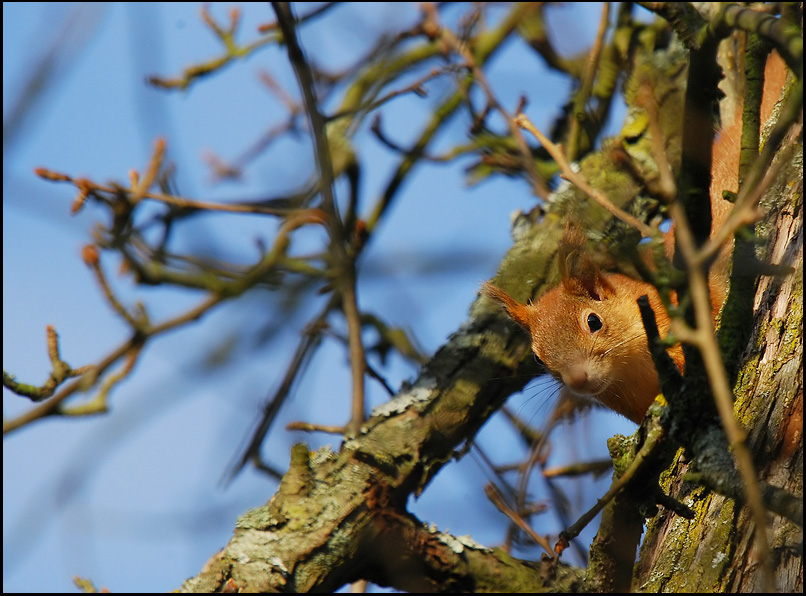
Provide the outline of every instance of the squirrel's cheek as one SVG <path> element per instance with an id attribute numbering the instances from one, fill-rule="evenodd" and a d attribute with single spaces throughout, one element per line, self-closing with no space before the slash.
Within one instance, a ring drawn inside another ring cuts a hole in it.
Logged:
<path id="1" fill-rule="evenodd" d="M 549 368 L 551 368 L 547 361 L 546 356 L 541 348 L 541 344 L 536 339 L 532 344 L 532 350 L 539 360 L 545 364 Z"/>

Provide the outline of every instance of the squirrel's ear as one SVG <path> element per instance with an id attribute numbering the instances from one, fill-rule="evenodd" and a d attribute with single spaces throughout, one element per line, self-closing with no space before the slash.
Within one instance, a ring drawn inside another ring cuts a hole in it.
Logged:
<path id="1" fill-rule="evenodd" d="M 569 224 L 560 243 L 558 253 L 560 271 L 563 285 L 567 292 L 573 295 L 587 297 L 600 301 L 612 296 L 616 292 L 599 267 L 590 256 L 584 234 Z"/>
<path id="2" fill-rule="evenodd" d="M 487 297 L 497 302 L 503 306 L 509 316 L 517 323 L 524 327 L 529 328 L 529 308 L 513 299 L 503 290 L 489 282 L 485 282 L 481 288 L 481 293 Z"/>

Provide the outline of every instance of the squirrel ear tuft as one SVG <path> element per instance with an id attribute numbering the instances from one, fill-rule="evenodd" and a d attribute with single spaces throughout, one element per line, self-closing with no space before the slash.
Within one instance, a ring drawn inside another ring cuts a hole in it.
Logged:
<path id="1" fill-rule="evenodd" d="M 566 228 L 558 249 L 559 264 L 563 287 L 572 295 L 586 297 L 599 301 L 606 299 L 614 294 L 614 289 L 610 284 L 599 266 L 595 263 L 588 250 L 587 243 L 584 233 L 569 223 Z"/>
<path id="2" fill-rule="evenodd" d="M 529 328 L 529 309 L 527 305 L 523 305 L 512 298 L 502 289 L 489 282 L 485 282 L 481 288 L 481 293 L 485 296 L 497 302 L 503 306 L 509 316 L 517 323 L 524 327 Z"/>

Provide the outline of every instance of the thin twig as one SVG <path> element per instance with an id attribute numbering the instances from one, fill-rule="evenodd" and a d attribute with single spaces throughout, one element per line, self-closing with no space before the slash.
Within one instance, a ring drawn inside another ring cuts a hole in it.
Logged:
<path id="1" fill-rule="evenodd" d="M 285 429 L 291 431 L 317 432 L 321 432 L 329 434 L 341 435 L 345 433 L 346 430 L 344 426 L 324 425 L 305 422 L 291 422 L 286 425 Z"/>
<path id="2" fill-rule="evenodd" d="M 215 73 L 234 60 L 246 58 L 254 52 L 268 44 L 280 42 L 280 37 L 276 31 L 276 23 L 259 27 L 259 31 L 263 36 L 241 47 L 235 42 L 234 37 L 240 21 L 240 9 L 234 9 L 230 14 L 230 24 L 226 29 L 214 21 L 206 7 L 202 8 L 202 19 L 210 28 L 225 48 L 225 53 L 206 62 L 190 66 L 185 69 L 180 77 L 172 78 L 164 78 L 152 75 L 148 80 L 152 85 L 167 89 L 185 89 L 202 77 Z M 319 16 L 339 3 L 329 2 L 317 7 L 299 19 L 301 23 Z"/>
<path id="3" fill-rule="evenodd" d="M 426 154 L 427 147 L 451 118 L 461 105 L 464 96 L 461 90 L 457 90 L 432 111 L 432 116 L 410 148 L 401 159 L 365 220 L 367 233 L 372 233 L 392 203 L 406 176 Z M 509 12 L 501 21 L 498 27 L 485 33 L 485 44 L 477 47 L 476 62 L 481 65 L 487 62 L 526 18 L 540 9 L 540 3 L 515 3 Z"/>
<path id="4" fill-rule="evenodd" d="M 568 137 L 568 155 L 573 162 L 577 157 L 579 128 L 584 116 L 585 105 L 591 94 L 598 67 L 605 36 L 609 20 L 610 2 L 604 2 L 597 33 L 594 44 L 591 50 L 582 80 L 574 104 L 574 112 L 571 116 Z"/>
<path id="5" fill-rule="evenodd" d="M 53 326 L 47 325 L 46 330 L 48 354 L 51 362 L 52 368 L 47 381 L 42 386 L 36 386 L 16 381 L 13 375 L 3 370 L 3 386 L 18 395 L 30 398 L 33 402 L 40 402 L 52 396 L 57 388 L 68 379 L 83 375 L 91 367 L 85 366 L 74 369 L 61 358 L 58 335 Z"/>
<path id="6" fill-rule="evenodd" d="M 137 320 L 122 303 L 117 298 L 109 285 L 100 263 L 100 260 L 96 246 L 88 245 L 84 250 L 84 261 L 93 271 L 104 296 L 112 309 L 122 317 L 134 331 L 143 331 L 146 320 Z"/>
<path id="7" fill-rule="evenodd" d="M 521 113 L 515 117 L 514 122 L 534 135 L 554 159 L 562 172 L 562 177 L 570 182 L 589 196 L 602 207 L 619 219 L 638 230 L 645 237 L 650 237 L 655 234 L 651 228 L 615 205 L 604 195 L 592 186 L 580 175 L 572 169 L 560 146 L 553 143 L 532 123 L 526 115 Z"/>
<path id="8" fill-rule="evenodd" d="M 141 199 L 148 199 L 164 203 L 182 209 L 191 209 L 215 211 L 227 213 L 248 213 L 281 216 L 286 216 L 293 210 L 249 204 L 227 204 L 206 202 L 179 196 L 156 192 L 147 192 L 141 195 Z M 87 192 L 106 193 L 114 195 L 120 194 L 120 188 L 91 182 L 85 179 L 76 178 L 44 168 L 36 168 L 35 173 L 43 179 L 60 182 L 68 182 L 73 184 L 86 194 Z"/>
<path id="9" fill-rule="evenodd" d="M 474 56 L 468 49 L 467 44 L 461 42 L 450 30 L 440 27 L 441 38 L 451 46 L 463 58 L 473 74 L 474 79 L 484 92 L 490 105 L 500 112 L 506 121 L 512 135 L 518 146 L 524 170 L 529 174 L 535 194 L 545 196 L 546 188 L 541 176 L 537 172 L 531 152 L 525 138 L 509 113 L 497 99 L 483 71 L 478 64 Z M 438 26 L 436 12 L 432 5 L 425 4 L 423 9 L 427 11 L 427 17 Z"/>
<path id="10" fill-rule="evenodd" d="M 565 476 L 565 477 L 591 474 L 595 477 L 597 477 L 613 467 L 613 460 L 607 459 L 586 462 L 582 462 L 547 468 L 542 471 L 543 476 L 547 478 Z"/>
<path id="11" fill-rule="evenodd" d="M 142 352 L 143 344 L 132 347 L 127 354 L 126 362 L 120 371 L 107 376 L 93 399 L 88 402 L 83 403 L 70 407 L 65 406 L 58 408 L 58 414 L 62 416 L 72 416 L 79 417 L 108 412 L 108 403 L 107 398 L 110 390 L 116 385 L 130 375 Z"/>
<path id="12" fill-rule="evenodd" d="M 573 524 L 561 533 L 558 543 L 555 549 L 564 550 L 572 539 L 576 537 L 621 490 L 636 476 L 650 456 L 662 445 L 662 440 L 665 435 L 660 427 L 655 427 L 653 431 L 648 433 L 643 444 L 625 472 L 612 483 L 605 495 L 598 499 L 596 504 Z"/>
<path id="13" fill-rule="evenodd" d="M 529 524 L 514 510 L 506 504 L 498 488 L 491 484 L 485 485 L 485 493 L 490 501 L 505 515 L 533 540 L 538 544 L 543 547 L 546 552 L 556 559 L 558 555 L 551 547 L 550 542 L 533 530 Z"/>
<path id="14" fill-rule="evenodd" d="M 112 365 L 142 341 L 142 337 L 134 335 L 84 374 L 83 376 L 64 388 L 51 398 L 17 417 L 3 422 L 3 432 L 4 436 L 32 422 L 45 417 L 54 413 L 60 403 L 78 391 L 86 390 L 88 385 L 94 384 L 94 381 Z"/>
<path id="15" fill-rule="evenodd" d="M 328 121 L 333 121 L 347 116 L 351 116 L 366 112 L 367 113 L 374 110 L 393 99 L 402 95 L 413 93 L 424 98 L 427 94 L 423 86 L 427 82 L 446 73 L 446 69 L 433 69 L 427 74 L 411 84 L 399 89 L 393 90 L 381 97 L 361 105 L 344 109 L 333 114 L 328 117 Z"/>
<path id="16" fill-rule="evenodd" d="M 364 420 L 365 414 L 365 352 L 361 335 L 360 313 L 357 302 L 355 261 L 347 252 L 345 241 L 348 233 L 344 228 L 336 203 L 333 190 L 333 168 L 330 148 L 325 128 L 326 120 L 318 109 L 313 78 L 311 71 L 296 35 L 295 20 L 288 2 L 272 2 L 279 26 L 283 33 L 289 57 L 303 95 L 305 108 L 309 118 L 315 143 L 317 165 L 321 181 L 320 188 L 323 198 L 323 207 L 332 217 L 328 227 L 331 239 L 331 249 L 336 259 L 338 270 L 336 282 L 342 298 L 342 307 L 348 326 L 352 388 L 352 400 L 351 417 L 347 428 L 353 432 L 357 432 Z"/>
<path id="17" fill-rule="evenodd" d="M 47 401 L 12 420 L 4 421 L 4 435 L 40 418 L 56 413 L 60 403 L 78 391 L 85 391 L 92 387 L 106 370 L 125 355 L 144 346 L 146 341 L 160 334 L 199 319 L 217 305 L 230 297 L 238 295 L 263 275 L 266 269 L 273 267 L 279 259 L 288 250 L 290 232 L 303 225 L 311 223 L 323 224 L 322 216 L 314 210 L 309 211 L 287 220 L 281 228 L 275 241 L 272 251 L 255 267 L 226 291 L 212 293 L 195 307 L 180 315 L 156 325 L 150 325 L 144 322 L 136 327 L 131 337 L 94 367 L 88 368 L 81 378 L 67 386 Z"/>
<path id="18" fill-rule="evenodd" d="M 230 466 L 222 479 L 223 484 L 228 484 L 242 469 L 251 459 L 260 468 L 272 473 L 274 468 L 263 465 L 260 456 L 260 448 L 278 413 L 280 408 L 291 393 L 295 381 L 299 378 L 317 346 L 320 342 L 322 330 L 327 327 L 326 319 L 329 314 L 336 304 L 336 297 L 334 293 L 322 311 L 307 324 L 281 382 L 278 388 L 263 406 L 261 418 L 251 436 L 246 447 Z"/>

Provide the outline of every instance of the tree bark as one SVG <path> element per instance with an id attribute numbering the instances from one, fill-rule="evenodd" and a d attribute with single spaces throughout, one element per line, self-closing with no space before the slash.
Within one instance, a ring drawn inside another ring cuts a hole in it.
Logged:
<path id="1" fill-rule="evenodd" d="M 756 293 L 754 333 L 744 353 L 742 369 L 734 391 L 736 416 L 746 430 L 759 479 L 802 496 L 803 464 L 802 419 L 803 413 L 803 207 L 801 157 L 800 153 L 785 171 L 780 182 L 768 194 L 765 206 L 769 209 L 763 228 L 768 237 L 764 252 L 769 262 L 794 266 L 792 275 L 762 277 Z M 642 591 L 687 592 L 764 592 L 764 566 L 759 563 L 754 540 L 755 527 L 746 508 L 738 505 L 732 500 L 685 481 L 683 476 L 693 465 L 680 457 L 669 471 L 667 490 L 697 512 L 692 520 L 665 513 L 649 521 L 636 572 L 634 587 Z M 802 592 L 803 585 L 802 529 L 782 517 L 770 514 L 767 533 L 773 557 L 766 572 L 772 572 L 776 590 L 782 592 Z"/>

